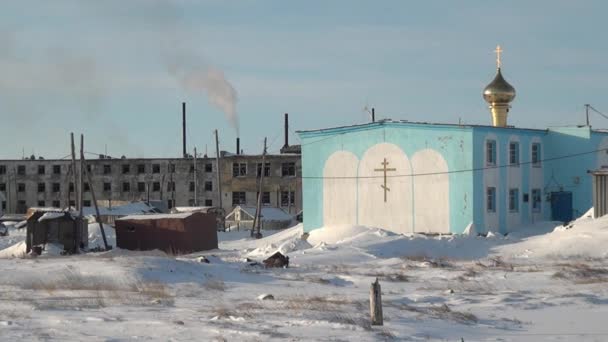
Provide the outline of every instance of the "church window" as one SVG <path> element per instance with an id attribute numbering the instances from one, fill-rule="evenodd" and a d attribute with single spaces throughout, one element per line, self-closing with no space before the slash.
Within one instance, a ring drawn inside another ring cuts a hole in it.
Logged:
<path id="1" fill-rule="evenodd" d="M 487 212 L 495 212 L 496 210 L 496 188 L 494 187 L 488 187 L 486 192 L 487 194 L 486 204 Z"/>
<path id="2" fill-rule="evenodd" d="M 511 142 L 509 145 L 509 164 L 515 166 L 519 166 L 519 143 L 517 142 Z"/>
<path id="3" fill-rule="evenodd" d="M 496 165 L 496 141 L 494 140 L 488 140 L 486 143 L 486 155 L 487 165 L 493 166 Z"/>
<path id="4" fill-rule="evenodd" d="M 541 210 L 541 190 L 539 189 L 532 189 L 532 208 L 533 212 L 540 212 Z"/>
<path id="5" fill-rule="evenodd" d="M 517 213 L 519 210 L 519 190 L 515 188 L 511 189 L 509 189 L 509 211 L 513 213 Z"/>
<path id="6" fill-rule="evenodd" d="M 541 147 L 540 143 L 533 143 L 532 146 L 532 163 L 533 167 L 540 167 L 541 165 Z"/>

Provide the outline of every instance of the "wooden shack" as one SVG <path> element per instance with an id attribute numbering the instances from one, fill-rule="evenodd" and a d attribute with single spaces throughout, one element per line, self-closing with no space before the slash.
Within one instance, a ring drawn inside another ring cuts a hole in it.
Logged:
<path id="1" fill-rule="evenodd" d="M 78 217 L 69 211 L 51 210 L 33 210 L 29 209 L 27 215 L 26 252 L 30 253 L 33 249 L 38 255 L 47 243 L 56 243 L 62 245 L 65 252 L 70 254 L 78 252 L 79 248 L 83 248 L 87 246 L 88 238 L 87 225 Z"/>
<path id="2" fill-rule="evenodd" d="M 165 214 L 131 215 L 116 220 L 116 242 L 118 248 L 133 250 L 150 250 L 159 249 L 171 254 L 185 254 L 218 248 L 218 242 L 216 224 L 216 218 L 214 214 L 198 212 Z"/>

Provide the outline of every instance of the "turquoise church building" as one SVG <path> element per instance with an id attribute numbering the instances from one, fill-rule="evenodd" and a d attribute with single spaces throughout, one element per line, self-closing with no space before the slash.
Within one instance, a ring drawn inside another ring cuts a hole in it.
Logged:
<path id="1" fill-rule="evenodd" d="M 592 205 L 592 181 L 588 171 L 608 168 L 608 133 L 585 126 L 533 129 L 518 128 L 507 125 L 507 116 L 516 90 L 503 79 L 499 58 L 496 77 L 484 90 L 483 95 L 492 112 L 492 125 L 439 124 L 386 120 L 355 125 L 298 132 L 301 140 L 302 153 L 303 223 L 306 232 L 323 227 L 344 224 L 378 227 L 398 233 L 459 234 L 470 226 L 479 234 L 490 231 L 506 233 L 525 225 L 544 220 L 569 221 L 587 211 Z"/>

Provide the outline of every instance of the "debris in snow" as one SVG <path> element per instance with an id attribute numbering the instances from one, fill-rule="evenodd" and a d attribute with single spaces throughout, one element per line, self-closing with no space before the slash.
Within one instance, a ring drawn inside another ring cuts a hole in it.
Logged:
<path id="1" fill-rule="evenodd" d="M 180 320 L 175 320 L 174 323 L 178 325 L 184 325 L 184 322 Z"/>
<path id="2" fill-rule="evenodd" d="M 271 294 L 262 294 L 257 297 L 258 300 L 273 300 L 275 299 L 273 295 Z"/>
<path id="3" fill-rule="evenodd" d="M 273 267 L 277 268 L 283 268 L 281 267 L 288 268 L 289 266 L 289 257 L 284 255 L 279 252 L 277 252 L 271 256 L 263 261 L 265 267 L 269 268 Z"/>
<path id="4" fill-rule="evenodd" d="M 195 259 L 198 260 L 196 261 L 203 263 L 207 263 L 207 264 L 211 262 L 204 256 L 202 256 Z"/>

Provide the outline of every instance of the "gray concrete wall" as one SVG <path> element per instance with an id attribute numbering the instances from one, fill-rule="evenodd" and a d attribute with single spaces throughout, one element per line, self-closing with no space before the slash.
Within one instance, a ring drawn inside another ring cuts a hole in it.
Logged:
<path id="1" fill-rule="evenodd" d="M 187 206 L 194 205 L 195 193 L 191 191 L 190 184 L 195 181 L 194 164 L 193 159 L 173 158 L 148 158 L 144 159 L 96 159 L 86 160 L 91 170 L 92 186 L 99 202 L 110 203 L 114 201 L 156 200 L 173 201 L 173 206 Z M 0 160 L 0 191 L 6 199 L 3 203 L 6 213 L 24 212 L 28 207 L 51 206 L 67 207 L 68 203 L 68 183 L 73 181 L 68 176 L 71 164 L 70 160 Z M 246 205 L 256 204 L 257 182 L 257 165 L 263 158 L 259 155 L 229 155 L 221 158 L 222 192 L 222 202 L 224 210 L 231 211 L 233 206 L 233 192 L 246 192 Z M 291 191 L 295 194 L 294 205 L 285 204 L 284 208 L 295 214 L 301 209 L 301 163 L 299 155 L 285 155 L 267 155 L 267 160 L 270 164 L 271 175 L 265 179 L 263 192 L 270 192 L 271 205 L 281 206 L 281 192 Z M 217 180 L 216 175 L 217 170 L 215 158 L 197 158 L 196 171 L 198 206 L 209 205 L 218 206 Z M 233 177 L 233 163 L 243 163 L 247 165 L 247 173 L 243 176 Z M 282 176 L 282 163 L 295 163 L 296 176 Z M 84 191 L 84 201 L 92 202 L 91 192 Z M 211 182 L 212 191 L 205 191 L 205 182 Z M 167 184 L 171 181 L 175 182 L 175 191 L 171 191 Z M 123 165 L 129 165 L 129 172 L 123 173 Z M 104 183 L 110 183 L 110 191 L 104 190 Z M 211 173 L 205 170 L 206 163 L 211 165 Z M 70 192 L 70 200 L 75 201 L 75 192 Z M 129 190 L 123 188 L 123 183 L 129 183 Z M 175 172 L 170 172 L 171 165 L 175 165 Z M 59 173 L 53 173 L 56 165 L 59 169 Z M 44 167 L 44 173 L 39 173 L 39 167 Z M 25 191 L 19 191 L 19 186 L 25 186 Z M 143 172 L 138 171 L 139 165 L 143 165 Z M 104 171 L 107 167 L 111 168 L 109 174 Z M 139 183 L 143 183 L 142 191 L 138 188 Z M 44 189 L 39 189 L 39 184 L 44 184 Z M 53 188 L 59 183 L 59 191 Z M 26 172 L 20 174 L 20 168 Z M 155 190 L 155 184 L 161 188 Z"/>

